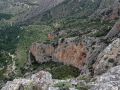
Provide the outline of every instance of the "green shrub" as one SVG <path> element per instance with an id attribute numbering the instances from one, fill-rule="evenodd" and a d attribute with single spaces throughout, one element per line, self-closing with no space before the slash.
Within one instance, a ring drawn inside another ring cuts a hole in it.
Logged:
<path id="1" fill-rule="evenodd" d="M 17 62 L 20 67 L 21 67 L 25 66 L 23 65 L 26 64 L 27 60 L 27 57 L 29 49 L 33 42 L 43 42 L 47 40 L 48 38 L 47 39 L 47 34 L 52 31 L 52 28 L 50 26 L 42 25 L 30 25 L 26 27 L 25 26 L 23 31 L 20 35 L 20 39 L 18 43 L 17 50 L 19 52 L 17 52 L 19 56 L 16 58 L 18 58 L 18 62 Z"/>
<path id="2" fill-rule="evenodd" d="M 54 87 L 59 87 L 60 90 L 69 90 L 70 86 L 71 87 L 73 86 L 68 82 L 60 82 L 56 84 L 55 83 Z"/>
<path id="3" fill-rule="evenodd" d="M 62 66 L 52 68 L 51 72 L 53 76 L 53 78 L 58 79 L 64 79 L 73 77 L 77 77 L 80 73 L 79 69 L 69 66 L 65 65 L 60 65 Z"/>
<path id="4" fill-rule="evenodd" d="M 89 90 L 91 88 L 83 83 L 78 83 L 76 87 L 76 89 L 81 90 Z"/>
<path id="5" fill-rule="evenodd" d="M 10 14 L 0 13 L 0 20 L 5 19 L 6 19 L 6 20 L 11 18 L 13 15 Z"/>

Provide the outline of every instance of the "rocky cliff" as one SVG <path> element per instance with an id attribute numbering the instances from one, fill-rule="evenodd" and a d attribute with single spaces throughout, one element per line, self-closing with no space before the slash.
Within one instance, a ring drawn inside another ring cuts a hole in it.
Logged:
<path id="1" fill-rule="evenodd" d="M 5 84 L 2 90 L 119 90 L 119 85 L 120 85 L 119 81 L 120 49 L 120 22 L 119 18 L 120 14 L 120 0 L 34 0 L 36 1 L 28 0 L 14 0 L 15 6 L 27 6 L 27 10 L 25 7 L 25 13 L 21 13 L 20 16 L 16 20 L 16 24 L 18 25 L 20 24 L 21 31 L 20 36 L 17 36 L 17 40 L 21 39 L 17 45 L 17 51 L 14 53 L 18 55 L 15 57 L 14 66 L 16 66 L 13 71 L 14 76 L 17 72 L 19 74 L 16 70 L 20 70 L 24 78 L 11 80 Z M 74 79 L 70 74 L 68 80 L 62 80 L 52 79 L 53 76 L 57 75 L 63 77 L 66 73 L 61 74 L 61 72 L 70 72 L 63 68 L 69 68 L 73 75 L 74 73 L 75 75 Z M 77 68 L 72 73 L 70 66 Z M 16 57 L 23 58 L 19 60 Z M 23 25 L 30 25 L 28 26 L 21 26 Z M 50 64 L 54 62 L 56 64 Z M 46 71 L 40 71 L 44 69 Z M 9 39 L 7 36 L 5 38 Z M 51 71 L 51 74 L 48 72 Z M 46 25 L 50 27 L 46 27 Z M 27 29 L 24 27 L 28 27 Z M 80 75 L 76 74 L 76 72 Z M 56 75 L 51 75 L 52 74 Z M 13 6 L 13 2 L 12 3 Z"/>
<path id="2" fill-rule="evenodd" d="M 84 65 L 86 59 L 87 53 L 87 52 L 86 48 L 82 42 L 79 42 L 75 41 L 75 38 L 66 38 L 66 39 L 60 42 L 58 42 L 51 44 L 43 44 L 35 43 L 31 46 L 30 51 L 30 57 L 34 57 L 35 60 L 39 63 L 47 62 L 48 61 L 52 60 L 56 62 L 60 62 L 65 64 L 72 65 L 78 68 L 79 68 Z"/>

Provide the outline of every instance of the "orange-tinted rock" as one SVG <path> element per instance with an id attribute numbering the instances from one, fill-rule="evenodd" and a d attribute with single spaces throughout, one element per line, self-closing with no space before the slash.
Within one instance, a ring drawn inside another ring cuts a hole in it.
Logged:
<path id="1" fill-rule="evenodd" d="M 54 40 L 55 38 L 55 36 L 51 34 L 48 34 L 48 40 Z"/>
<path id="2" fill-rule="evenodd" d="M 54 51 L 54 47 L 50 46 L 52 45 L 47 45 L 38 43 L 34 43 L 31 47 L 30 49 L 30 53 L 34 56 L 35 60 L 40 63 L 49 61 L 49 60 L 51 57 L 51 55 Z"/>
<path id="3" fill-rule="evenodd" d="M 84 64 L 86 59 L 87 52 L 85 47 L 84 44 L 80 43 L 77 43 L 69 41 L 67 43 L 66 41 L 62 43 L 57 44 L 59 45 L 55 47 L 49 44 L 43 44 L 35 43 L 31 46 L 30 51 L 30 53 L 34 56 L 36 61 L 39 63 L 47 62 L 48 61 L 52 59 L 52 60 L 56 62 L 60 62 L 68 65 L 71 65 L 80 69 Z"/>
<path id="4" fill-rule="evenodd" d="M 67 32 L 64 30 L 58 30 L 60 29 L 56 30 L 48 34 L 48 40 L 55 40 L 56 38 L 63 37 L 67 35 Z"/>
<path id="5" fill-rule="evenodd" d="M 87 51 L 86 53 L 86 49 L 84 45 L 79 43 L 78 45 L 77 43 L 77 45 L 73 43 L 68 45 L 63 44 L 59 46 L 58 47 L 55 51 L 54 56 L 55 58 L 59 60 L 59 62 L 63 62 L 65 64 L 72 65 L 78 68 L 79 68 L 84 65 L 86 56 Z"/>

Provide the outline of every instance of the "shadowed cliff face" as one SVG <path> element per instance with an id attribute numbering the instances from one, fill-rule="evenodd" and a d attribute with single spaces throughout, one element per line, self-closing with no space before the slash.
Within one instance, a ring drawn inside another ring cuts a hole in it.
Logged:
<path id="1" fill-rule="evenodd" d="M 85 47 L 82 43 L 69 42 L 65 41 L 66 42 L 60 43 L 57 45 L 56 46 L 48 44 L 43 44 L 35 43 L 31 46 L 30 51 L 30 52 L 35 58 L 35 60 L 39 63 L 41 63 L 46 62 L 51 60 L 56 62 L 60 62 L 68 65 L 71 65 L 80 69 L 83 65 L 84 65 L 87 53 L 87 51 Z"/>

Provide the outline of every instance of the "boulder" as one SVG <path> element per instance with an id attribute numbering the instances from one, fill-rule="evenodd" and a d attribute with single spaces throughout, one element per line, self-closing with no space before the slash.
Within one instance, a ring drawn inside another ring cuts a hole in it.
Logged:
<path id="1" fill-rule="evenodd" d="M 78 78 L 65 79 L 65 80 L 52 79 L 52 77 L 50 73 L 43 71 L 39 71 L 38 73 L 34 74 L 29 78 L 25 78 L 15 79 L 12 81 L 8 81 L 5 85 L 1 90 L 80 90 L 76 87 L 78 86 L 82 88 L 85 88 L 85 90 L 88 88 L 86 88 L 87 84 L 85 80 L 81 80 Z M 82 86 L 82 87 L 80 86 L 81 84 Z"/>
<path id="2" fill-rule="evenodd" d="M 12 81 L 8 81 L 6 84 L 1 90 L 47 90 L 49 85 L 53 83 L 52 77 L 50 73 L 49 72 L 41 71 L 33 75 L 29 78 L 27 79 L 21 79 L 23 78 L 19 79 L 15 79 Z"/>

